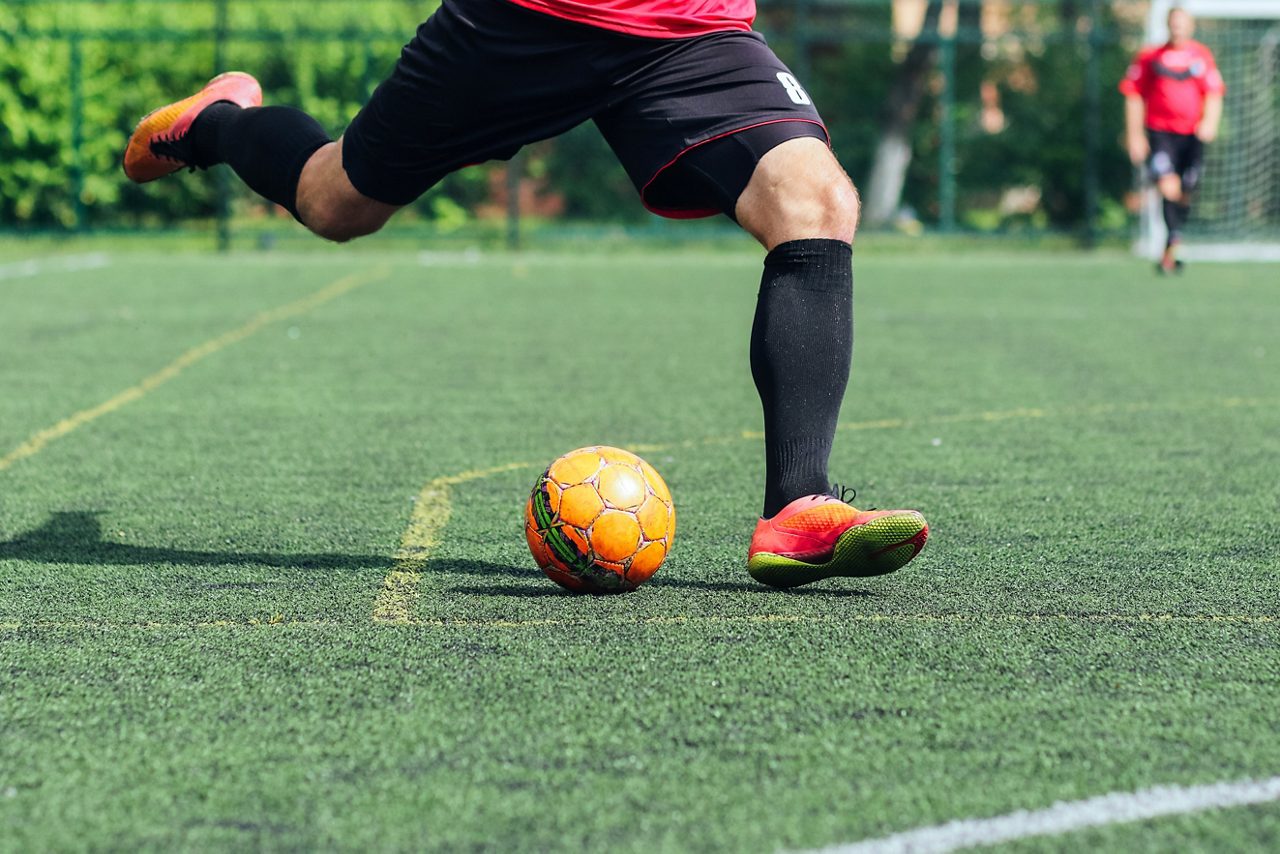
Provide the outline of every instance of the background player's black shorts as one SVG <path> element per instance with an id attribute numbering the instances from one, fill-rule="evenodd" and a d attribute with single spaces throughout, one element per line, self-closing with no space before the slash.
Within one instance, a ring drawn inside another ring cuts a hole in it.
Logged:
<path id="1" fill-rule="evenodd" d="M 1147 133 L 1151 152 L 1148 161 L 1148 170 L 1153 180 L 1157 180 L 1166 175 L 1176 174 L 1180 176 L 1184 192 L 1191 192 L 1197 187 L 1203 171 L 1204 157 L 1204 144 L 1195 134 L 1178 134 L 1147 129 Z"/>
<path id="2" fill-rule="evenodd" d="M 446 0 L 405 48 L 391 77 L 381 84 L 344 134 L 343 165 L 356 189 L 374 199 L 396 205 L 408 204 L 449 173 L 469 164 L 512 157 L 523 145 L 560 134 L 589 119 L 594 120 L 651 210 L 667 216 L 692 217 L 732 211 L 732 201 L 751 175 L 707 180 L 706 170 L 679 169 L 682 154 L 753 127 L 746 144 L 735 144 L 723 162 L 753 165 L 768 148 L 789 138 L 807 136 L 828 139 L 820 118 L 804 90 L 757 33 L 727 32 L 676 40 L 640 38 L 566 21 L 500 0 Z"/>

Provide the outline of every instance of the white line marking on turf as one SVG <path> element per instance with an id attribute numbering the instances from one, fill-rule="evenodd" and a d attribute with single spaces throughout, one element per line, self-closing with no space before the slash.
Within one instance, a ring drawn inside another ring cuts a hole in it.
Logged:
<path id="1" fill-rule="evenodd" d="M 820 849 L 814 854 L 934 854 L 1040 836 L 1054 836 L 1092 827 L 1137 822 L 1156 818 L 1265 803 L 1280 800 L 1280 776 L 1267 779 L 1217 783 L 1191 787 L 1161 786 L 1130 793 L 1114 793 L 1075 802 L 1060 802 L 1041 810 L 1016 812 L 988 819 L 967 819 L 901 833 L 878 839 Z"/>
<path id="2" fill-rule="evenodd" d="M 105 268 L 111 264 L 108 254 L 99 252 L 79 255 L 57 256 L 24 260 L 0 265 L 0 280 L 6 280 L 38 276 L 45 273 L 74 272 Z"/>

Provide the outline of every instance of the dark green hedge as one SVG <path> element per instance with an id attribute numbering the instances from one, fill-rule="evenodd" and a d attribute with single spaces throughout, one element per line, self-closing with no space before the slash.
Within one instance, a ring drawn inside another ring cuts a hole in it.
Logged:
<path id="1" fill-rule="evenodd" d="M 205 0 L 22 3 L 8 0 L 0 9 L 0 225 L 68 226 L 76 223 L 77 199 L 89 224 L 150 224 L 212 215 L 216 204 L 215 182 L 209 174 L 137 188 L 123 178 L 118 161 L 132 127 L 148 110 L 194 90 L 218 71 L 233 67 L 249 70 L 262 81 L 270 102 L 297 105 L 311 113 L 333 132 L 340 132 L 380 78 L 392 67 L 400 47 L 436 3 L 399 0 L 363 0 L 359 2 L 289 2 L 270 0 L 228 2 L 224 42 L 218 47 L 218 3 Z"/>
<path id="2" fill-rule="evenodd" d="M 130 130 L 146 111 L 195 89 L 217 71 L 239 67 L 260 77 L 270 103 L 299 105 L 338 134 L 393 65 L 401 46 L 439 0 L 5 0 L 0 7 L 0 228 L 68 228 L 74 226 L 163 226 L 214 215 L 217 205 L 217 175 L 201 174 L 136 188 L 123 179 L 118 160 Z M 1039 187 L 1043 198 L 1033 225 L 1072 229 L 1084 220 L 1086 53 L 1078 23 L 1086 4 L 1031 2 L 1019 19 L 1027 29 L 983 46 L 978 31 L 961 31 L 955 67 L 956 174 L 961 224 L 984 228 L 1017 226 L 1016 218 L 999 213 L 1000 196 L 1009 187 Z M 829 125 L 838 155 L 856 182 L 865 182 L 877 138 L 878 120 L 904 45 L 893 43 L 888 3 L 809 0 L 807 24 L 789 0 L 762 0 L 759 24 L 783 59 L 802 75 Z M 567 216 L 617 221 L 644 217 L 630 183 L 592 127 L 529 150 L 528 170 L 564 199 Z M 1118 146 L 1122 108 L 1113 86 L 1136 42 L 1107 11 L 1097 25 L 1102 98 L 1096 159 L 1103 210 L 1117 211 L 1130 182 L 1129 166 Z M 928 224 L 939 216 L 939 85 L 936 72 L 915 131 L 915 154 L 903 200 Z M 489 194 L 490 169 L 470 169 L 452 177 L 416 206 L 422 215 L 447 222 L 463 220 Z M 1009 126 L 994 135 L 979 127 L 979 89 L 984 82 L 998 87 Z M 235 182 L 234 213 L 239 217 L 266 215 L 269 209 Z"/>

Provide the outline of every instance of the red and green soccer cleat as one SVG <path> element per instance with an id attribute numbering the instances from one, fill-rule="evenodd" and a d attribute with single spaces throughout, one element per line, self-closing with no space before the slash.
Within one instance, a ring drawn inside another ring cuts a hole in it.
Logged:
<path id="1" fill-rule="evenodd" d="M 770 519 L 760 519 L 752 539 L 748 559 L 748 570 L 755 579 L 772 587 L 789 588 L 836 576 L 865 577 L 890 573 L 904 566 L 920 552 L 928 538 L 928 525 L 921 513 L 911 510 L 861 511 L 830 494 L 805 496 L 792 502 Z"/>
<path id="2" fill-rule="evenodd" d="M 154 110 L 142 119 L 131 136 L 123 160 L 123 167 L 127 177 L 138 184 L 155 180 L 192 164 L 187 136 L 194 121 L 201 111 L 215 102 L 227 101 L 244 108 L 261 106 L 262 92 L 258 80 L 243 72 L 226 72 L 215 77 L 197 94 Z"/>

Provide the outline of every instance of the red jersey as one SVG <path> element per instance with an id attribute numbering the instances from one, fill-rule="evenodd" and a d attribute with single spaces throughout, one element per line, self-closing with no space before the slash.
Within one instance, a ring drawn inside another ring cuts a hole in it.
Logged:
<path id="1" fill-rule="evenodd" d="M 755 0 L 509 0 L 523 7 L 579 23 L 642 37 L 669 39 L 690 37 L 725 31 L 750 31 L 756 13 Z"/>
<path id="2" fill-rule="evenodd" d="M 1175 47 L 1169 44 L 1144 49 L 1133 62 L 1119 88 L 1123 94 L 1141 97 L 1145 104 L 1145 127 L 1150 130 L 1181 134 L 1194 134 L 1203 115 L 1203 106 L 1206 95 L 1225 93 L 1225 85 L 1209 49 L 1199 42 L 1187 41 Z"/>

